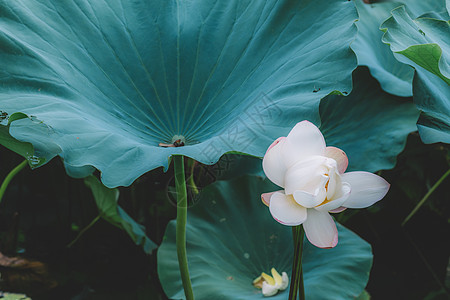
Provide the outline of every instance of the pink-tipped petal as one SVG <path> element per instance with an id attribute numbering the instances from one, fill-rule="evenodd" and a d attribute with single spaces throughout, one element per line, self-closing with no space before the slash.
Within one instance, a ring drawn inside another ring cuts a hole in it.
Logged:
<path id="1" fill-rule="evenodd" d="M 346 210 L 347 208 L 342 206 L 336 209 L 328 211 L 331 213 L 339 213 Z"/>
<path id="2" fill-rule="evenodd" d="M 325 152 L 325 156 L 334 159 L 337 163 L 339 173 L 342 174 L 344 173 L 348 166 L 348 158 L 345 152 L 342 150 L 338 148 L 334 147 L 326 147 Z"/>
<path id="3" fill-rule="evenodd" d="M 349 197 L 342 206 L 349 208 L 364 208 L 370 206 L 376 202 L 382 199 L 387 193 L 389 189 L 390 185 L 386 180 L 379 176 L 368 172 L 358 171 L 356 172 L 352 172 L 346 173 L 342 175 L 342 181 L 350 184 L 351 188 L 351 193 Z"/>
<path id="4" fill-rule="evenodd" d="M 306 236 L 311 243 L 316 246 L 320 248 L 332 248 L 336 246 L 338 242 L 338 234 L 336 226 L 331 216 L 326 212 L 320 212 L 314 209 L 307 209 L 308 218 L 303 224 Z"/>
<path id="5" fill-rule="evenodd" d="M 281 141 L 285 139 L 287 137 L 280 137 L 276 139 L 269 147 L 266 152 L 266 153 L 279 143 Z"/>
<path id="6" fill-rule="evenodd" d="M 286 166 L 288 168 L 297 162 L 306 158 L 312 155 L 323 155 L 326 147 L 325 141 L 323 136 L 319 129 L 312 123 L 308 121 L 303 121 L 298 123 L 297 123 L 287 136 L 283 148 L 284 159 Z"/>
<path id="7" fill-rule="evenodd" d="M 282 137 L 277 139 L 269 148 L 266 153 L 263 159 L 263 168 L 264 172 L 269 179 L 274 183 L 280 186 L 280 187 L 284 187 L 284 179 L 287 168 L 285 167 L 282 150 L 282 146 L 286 139 Z"/>
<path id="8" fill-rule="evenodd" d="M 302 224 L 307 218 L 307 209 L 301 206 L 296 203 L 292 196 L 288 196 L 280 192 L 276 192 L 270 197 L 270 202 L 269 209 L 273 217 L 280 223 L 284 225 L 292 226 L 296 226 Z"/>
<path id="9" fill-rule="evenodd" d="M 261 199 L 264 204 L 269 207 L 270 203 L 270 200 L 271 196 L 276 192 L 272 192 L 268 193 L 264 193 L 261 195 Z M 283 191 L 278 191 L 281 192 Z"/>

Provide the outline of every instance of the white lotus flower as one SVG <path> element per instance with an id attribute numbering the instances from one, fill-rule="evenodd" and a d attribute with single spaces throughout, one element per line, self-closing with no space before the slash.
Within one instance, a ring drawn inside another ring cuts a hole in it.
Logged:
<path id="1" fill-rule="evenodd" d="M 263 159 L 263 168 L 266 175 L 270 180 L 285 190 L 263 194 L 261 199 L 268 206 L 273 217 L 282 224 L 292 226 L 303 224 L 306 236 L 311 243 L 320 248 L 331 248 L 337 245 L 338 239 L 337 228 L 329 212 L 334 213 L 340 212 L 348 208 L 365 208 L 382 199 L 386 194 L 390 187 L 389 183 L 379 176 L 368 172 L 361 171 L 344 173 L 348 165 L 348 160 L 344 151 L 334 147 L 326 147 L 325 140 L 319 129 L 313 124 L 307 121 L 302 121 L 296 125 L 286 137 L 278 138 L 268 149 Z"/>
<path id="2" fill-rule="evenodd" d="M 286 272 L 282 272 L 282 276 L 277 272 L 275 268 L 272 268 L 271 271 L 272 276 L 269 275 L 263 272 L 262 274 L 253 281 L 253 285 L 258 288 L 262 289 L 262 294 L 266 297 L 276 295 L 278 291 L 282 291 L 286 289 L 288 285 L 289 281 L 288 276 Z"/>

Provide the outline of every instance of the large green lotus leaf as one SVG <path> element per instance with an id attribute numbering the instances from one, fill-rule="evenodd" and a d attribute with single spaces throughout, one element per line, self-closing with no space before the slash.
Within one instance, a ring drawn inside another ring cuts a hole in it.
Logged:
<path id="1" fill-rule="evenodd" d="M 263 272 L 269 272 L 273 266 L 279 271 L 285 271 L 290 275 L 293 256 L 293 248 L 291 227 L 281 225 L 272 218 L 266 206 L 261 203 L 260 193 L 278 189 L 267 180 L 252 176 L 245 176 L 228 181 L 219 181 L 205 188 L 200 197 L 199 204 L 188 210 L 187 235 L 187 255 L 194 294 L 198 300 L 214 299 L 219 300 L 242 300 L 263 299 L 261 292 L 252 286 L 252 281 Z M 368 280 L 372 262 L 371 246 L 349 230 L 338 224 L 339 240 L 337 247 L 330 249 L 319 249 L 305 240 L 303 262 L 306 299 L 350 299 L 356 298 L 363 290 Z M 158 274 L 164 290 L 170 299 L 185 299 L 183 292 L 177 261 L 175 239 L 175 221 L 171 221 L 167 227 L 163 242 L 158 250 Z M 271 298 L 275 300 L 288 299 L 288 289 Z"/>
<path id="2" fill-rule="evenodd" d="M 450 143 L 450 86 L 434 75 L 419 67 L 417 67 L 414 79 L 414 101 L 417 106 L 422 112 L 417 124 L 420 136 L 424 143 L 434 143 L 439 142 Z"/>
<path id="3" fill-rule="evenodd" d="M 91 190 L 98 208 L 100 217 L 115 226 L 127 232 L 127 233 L 136 245 L 142 246 L 145 253 L 150 253 L 158 246 L 147 237 L 144 227 L 135 221 L 118 205 L 119 191 L 117 188 L 111 189 L 103 185 L 95 176 L 92 175 L 85 178 L 85 183 Z"/>
<path id="4" fill-rule="evenodd" d="M 382 39 L 384 43 L 389 44 L 392 51 L 397 54 L 396 57 L 402 62 L 411 64 L 411 62 L 420 66 L 439 77 L 448 84 L 450 84 L 450 22 L 438 19 L 424 17 L 418 18 L 413 20 L 406 11 L 404 6 L 395 9 L 391 12 L 392 16 L 381 25 L 381 29 L 385 32 Z"/>
<path id="5" fill-rule="evenodd" d="M 396 157 L 404 148 L 408 134 L 417 130 L 416 125 L 419 113 L 414 104 L 407 98 L 394 96 L 385 92 L 380 88 L 380 84 L 370 75 L 367 67 L 359 67 L 353 72 L 354 84 L 353 92 L 347 97 L 337 96 L 329 96 L 322 100 L 320 106 L 320 112 L 322 123 L 320 128 L 324 135 L 327 145 L 338 147 L 345 151 L 349 159 L 349 170 L 364 170 L 373 172 L 383 169 L 389 169 L 395 167 Z"/>
<path id="6" fill-rule="evenodd" d="M 383 33 L 379 28 L 383 21 L 390 17 L 391 10 L 401 5 L 401 3 L 395 2 L 385 2 L 369 4 L 365 4 L 362 0 L 354 0 L 359 14 L 359 21 L 356 23 L 358 28 L 358 34 L 356 39 L 351 46 L 358 58 L 358 65 L 363 65 L 369 67 L 371 73 L 380 83 L 382 88 L 389 93 L 399 96 L 412 96 L 412 82 L 414 73 L 414 69 L 409 66 L 398 61 L 394 56 L 388 45 L 384 44 L 381 40 Z"/>
<path id="7" fill-rule="evenodd" d="M 262 1 L 238 0 L 225 1 L 179 0 L 123 0 L 97 1 L 5 0 L 0 2 L 0 109 L 8 113 L 20 112 L 35 116 L 52 129 L 51 138 L 61 151 L 53 154 L 62 157 L 70 174 L 85 176 L 94 167 L 102 171 L 102 181 L 109 187 L 131 184 L 141 174 L 160 166 L 167 168 L 171 156 L 177 154 L 186 155 L 206 164 L 213 164 L 226 152 L 234 151 L 261 156 L 280 130 L 290 128 L 300 120 L 307 119 L 318 124 L 318 107 L 320 99 L 337 90 L 348 94 L 351 89 L 351 71 L 356 67 L 356 59 L 349 46 L 356 34 L 356 11 L 352 2 L 337 0 Z M 10 135 L 21 141 L 38 141 L 41 135 L 30 137 L 26 128 L 16 128 L 13 121 Z M 159 143 L 171 143 L 183 136 L 184 147 L 158 148 Z"/>

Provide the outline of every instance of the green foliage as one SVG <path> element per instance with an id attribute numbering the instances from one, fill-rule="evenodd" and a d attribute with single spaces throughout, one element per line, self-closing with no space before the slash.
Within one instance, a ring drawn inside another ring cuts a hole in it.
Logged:
<path id="1" fill-rule="evenodd" d="M 28 170 L 12 183 L 2 203 L 0 227 L 10 223 L 7 216 L 18 211 L 26 227 L 20 247 L 27 255 L 54 259 L 52 268 L 80 270 L 78 297 L 89 293 L 96 298 L 165 298 L 148 260 L 140 272 L 129 265 L 131 259 L 138 257 L 132 250 L 114 262 L 110 253 L 121 250 L 127 239 L 114 243 L 114 236 L 104 232 L 116 229 L 103 222 L 93 229 L 92 240 L 87 238 L 76 247 L 66 248 L 72 224 L 85 224 L 99 208 L 99 217 L 127 232 L 136 245 L 129 245 L 143 256 L 157 247 L 139 224 L 118 205 L 119 190 L 107 187 L 128 186 L 147 171 L 162 167 L 140 178 L 130 189 L 121 189 L 121 200 L 130 200 L 130 212 L 144 225 L 154 241 L 160 242 L 167 221 L 174 216 L 171 170 L 167 171 L 173 155 L 182 154 L 192 158 L 189 179 L 188 252 L 194 291 L 199 299 L 261 299 L 261 294 L 251 284 L 254 278 L 272 267 L 290 273 L 292 258 L 291 230 L 276 223 L 259 200 L 259 193 L 278 189 L 262 179 L 241 174 L 262 175 L 260 158 L 274 139 L 287 133 L 296 122 L 307 119 L 320 126 L 328 145 L 342 148 L 349 156 L 349 170 L 374 171 L 393 168 L 408 135 L 417 128 L 424 143 L 450 142 L 450 51 L 449 0 L 380 1 L 370 5 L 358 0 L 270 0 L 266 1 L 138 0 L 94 1 L 0 0 L 0 144 L 26 158 L 33 169 L 60 155 L 70 177 L 84 177 L 99 169 L 102 182 L 90 175 L 85 180 L 97 204 L 82 208 L 80 189 L 89 192 L 84 186 L 70 189 L 59 177 L 31 176 Z M 387 199 L 371 209 L 359 212 L 347 210 L 338 218 L 373 242 L 385 269 L 378 268 L 367 290 L 376 298 L 386 296 L 377 286 L 393 285 L 400 295 L 434 298 L 449 296 L 438 280 L 448 259 L 445 242 L 448 220 L 443 182 L 401 231 L 400 222 L 445 170 L 440 170 L 447 145 L 424 145 L 418 141 L 408 149 L 416 155 L 399 161 L 396 169 L 382 174 L 393 184 Z M 371 247 L 348 229 L 338 224 L 340 243 L 335 249 L 322 250 L 305 243 L 305 285 L 308 299 L 370 299 L 364 290 L 371 267 Z M 176 299 L 183 299 L 175 250 L 174 222 L 170 223 L 158 253 L 159 275 L 166 294 Z M 17 224 L 2 228 L 13 242 Z M 438 285 L 431 287 L 425 266 L 430 266 Z M 3 174 L 12 169 L 10 160 L 1 157 Z M 74 261 L 67 262 L 68 251 L 71 257 L 84 246 L 86 251 Z M 125 290 L 117 291 L 127 279 L 134 282 Z M 427 287 L 411 284 L 415 278 L 427 283 Z M 141 280 L 130 279 L 130 273 L 140 273 Z M 179 138 L 185 146 L 175 147 L 170 147 Z M 350 44 L 362 68 L 355 69 L 356 63 Z M 211 176 L 208 167 L 221 166 Z M 146 281 L 145 292 L 135 288 Z M 438 156 L 426 150 L 439 148 Z M 286 299 L 287 291 L 274 298 Z M 156 260 L 155 252 L 144 259 Z M 411 95 L 421 115 L 410 100 Z M 411 228 L 411 238 L 404 233 Z M 66 285 L 61 290 L 74 290 Z"/>
<path id="2" fill-rule="evenodd" d="M 350 45 L 357 55 L 358 59 L 358 65 L 363 65 L 369 67 L 372 75 L 380 82 L 381 86 L 386 92 L 403 97 L 412 95 L 412 83 L 414 71 L 411 67 L 398 61 L 394 56 L 388 46 L 381 41 L 383 32 L 379 30 L 379 25 L 390 16 L 390 11 L 402 4 L 398 2 L 384 2 L 367 5 L 361 0 L 354 0 L 359 14 L 359 19 L 357 23 L 358 33 L 356 40 Z"/>
<path id="3" fill-rule="evenodd" d="M 32 299 L 28 297 L 24 294 L 6 293 L 0 292 L 2 297 L 1 298 L 1 299 L 6 300 L 30 300 Z"/>
<path id="4" fill-rule="evenodd" d="M 416 70 L 413 87 L 414 95 L 414 101 L 422 113 L 418 122 L 418 127 L 421 137 L 425 143 L 450 142 L 450 104 L 448 100 L 450 93 L 450 25 L 449 21 L 427 17 L 421 17 L 413 20 L 403 6 L 392 11 L 392 16 L 382 24 L 382 28 L 385 32 L 382 42 L 389 43 L 392 50 L 400 61 L 413 65 Z"/>
<path id="5" fill-rule="evenodd" d="M 18 154 L 26 158 L 30 157 L 34 152 L 34 149 L 31 143 L 21 142 L 13 138 L 9 133 L 9 126 L 6 126 L 0 125 L 0 144 L 12 151 L 16 152 Z"/>
<path id="6" fill-rule="evenodd" d="M 145 229 L 130 217 L 118 204 L 119 193 L 118 189 L 111 189 L 104 186 L 95 176 L 92 175 L 85 178 L 85 183 L 91 190 L 100 213 L 100 217 L 112 224 L 126 231 L 136 245 L 141 245 L 146 253 L 150 253 L 157 247 L 155 243 L 148 238 L 145 232 Z"/>
<path id="7" fill-rule="evenodd" d="M 37 167 L 44 164 L 46 161 L 46 156 L 39 157 L 35 155 L 35 149 L 31 143 L 25 142 L 20 141 L 11 136 L 10 131 L 11 122 L 15 121 L 24 122 L 22 121 L 28 122 L 29 129 L 31 131 L 37 127 L 39 127 L 39 125 L 30 122 L 31 120 L 28 116 L 22 113 L 14 113 L 9 116 L 6 112 L 0 111 L 1 114 L 0 119 L 0 145 L 2 145 L 10 150 L 15 152 L 23 157 L 28 160 L 30 167 Z M 36 154 L 42 154 L 38 151 Z"/>
<path id="8" fill-rule="evenodd" d="M 0 3 L 2 22 L 0 29 L 0 108 L 9 114 L 19 112 L 35 116 L 51 129 L 47 143 L 58 147 L 44 149 L 53 155 L 61 155 L 69 173 L 81 177 L 90 174 L 94 167 L 101 171 L 103 183 L 110 187 L 130 185 L 140 175 L 160 166 L 167 168 L 172 155 L 181 154 L 206 164 L 213 164 L 226 152 L 234 151 L 261 156 L 280 131 L 286 131 L 300 120 L 307 119 L 317 124 L 319 99 L 337 90 L 347 93 L 351 91 L 351 72 L 356 66 L 356 59 L 349 46 L 356 34 L 356 11 L 352 2 L 338 0 L 264 1 L 167 1 L 121 0 L 103 1 L 57 2 L 49 0 L 7 0 Z M 47 137 L 47 133 L 39 132 L 30 133 L 28 127 L 16 128 L 16 121 L 11 124 L 10 133 L 14 138 L 35 144 Z M 178 139 L 184 140 L 184 147 L 158 147 L 159 143 L 171 144 Z"/>
<path id="9" fill-rule="evenodd" d="M 418 108 L 422 111 L 417 126 L 423 142 L 428 143 L 434 143 L 439 142 L 450 143 L 450 103 L 449 99 L 450 91 L 450 86 L 432 74 L 418 67 L 414 80 L 414 101 Z"/>
<path id="10" fill-rule="evenodd" d="M 385 32 L 383 36 L 383 42 L 389 44 L 393 52 L 404 56 L 407 60 L 399 58 L 404 63 L 412 62 L 424 68 L 437 76 L 450 85 L 450 48 L 449 44 L 450 30 L 450 22 L 426 17 L 413 20 L 408 14 L 404 6 L 395 9 L 391 12 L 392 16 L 382 24 L 380 28 Z"/>
<path id="11" fill-rule="evenodd" d="M 293 254 L 292 235 L 291 228 L 278 224 L 258 198 L 261 193 L 278 189 L 272 183 L 257 177 L 246 176 L 227 181 L 219 181 L 205 188 L 200 196 L 199 204 L 189 210 L 187 229 L 187 249 L 189 265 L 194 292 L 196 299 L 231 299 L 240 300 L 261 299 L 262 295 L 251 283 L 262 272 L 269 272 L 272 267 L 290 274 Z M 305 241 L 303 262 L 306 299 L 326 299 L 331 295 L 336 299 L 352 299 L 360 294 L 367 283 L 372 262 L 371 247 L 354 233 L 338 224 L 339 238 L 338 246 L 332 249 L 320 249 Z M 158 251 L 158 272 L 163 288 L 170 299 L 184 299 L 176 256 L 175 237 L 175 224 L 173 220 L 167 227 L 163 242 Z M 284 291 L 271 299 L 286 299 L 288 291 Z"/>
<path id="12" fill-rule="evenodd" d="M 345 151 L 349 159 L 349 170 L 364 170 L 373 172 L 383 169 L 392 169 L 395 165 L 397 156 L 404 148 L 408 134 L 416 130 L 416 123 L 419 113 L 412 102 L 408 101 L 404 98 L 393 96 L 383 91 L 377 81 L 371 77 L 366 67 L 359 67 L 353 74 L 354 87 L 352 92 L 348 97 L 336 96 L 329 96 L 322 100 L 320 107 L 320 113 L 322 121 L 321 130 L 324 135 L 328 146 L 335 146 Z"/>
<path id="13" fill-rule="evenodd" d="M 427 143 L 444 142 L 448 143 L 450 123 L 448 116 L 450 109 L 448 99 L 450 92 L 449 69 L 450 49 L 448 49 L 450 32 L 449 17 L 448 11 L 444 9 L 445 1 L 441 0 L 423 1 L 413 0 L 405 2 L 406 6 L 399 2 L 386 2 L 370 4 L 365 4 L 360 0 L 355 0 L 360 18 L 357 24 L 359 31 L 357 38 L 352 46 L 358 57 L 358 64 L 368 66 L 373 76 L 380 82 L 381 86 L 386 92 L 401 96 L 411 96 L 413 91 L 414 102 L 422 112 L 417 125 L 423 141 Z M 415 76 L 413 70 L 410 66 L 415 68 Z M 379 27 L 383 30 L 384 34 L 380 31 Z"/>

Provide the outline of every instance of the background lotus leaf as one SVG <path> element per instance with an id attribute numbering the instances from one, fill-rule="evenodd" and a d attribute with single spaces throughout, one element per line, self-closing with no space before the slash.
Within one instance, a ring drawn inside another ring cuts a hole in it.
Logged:
<path id="1" fill-rule="evenodd" d="M 391 12 L 392 16 L 384 22 L 381 26 L 384 32 L 383 38 L 383 42 L 389 44 L 393 52 L 400 55 L 395 56 L 400 60 L 405 63 L 413 62 L 439 77 L 448 84 L 450 84 L 450 24 L 448 20 L 443 20 L 427 17 L 423 17 L 413 20 L 406 11 L 404 5 L 395 9 Z"/>
<path id="2" fill-rule="evenodd" d="M 450 84 L 450 26 L 448 12 L 435 14 L 429 13 L 413 20 L 403 7 L 399 7 L 392 12 L 393 16 L 384 22 L 382 26 L 385 31 L 383 41 L 390 43 L 391 49 L 398 60 L 411 65 L 415 68 L 414 85 L 414 101 L 419 109 L 423 111 L 417 125 L 422 139 L 426 143 L 449 142 L 450 119 L 447 114 L 450 110 L 448 101 Z M 444 8 L 444 2 L 440 7 Z"/>
<path id="3" fill-rule="evenodd" d="M 198 300 L 210 299 L 223 300 L 227 299 L 242 300 L 263 299 L 261 292 L 252 286 L 252 281 L 263 272 L 269 272 L 273 266 L 280 272 L 285 271 L 290 275 L 293 254 L 292 233 L 291 228 L 277 223 L 271 216 L 267 207 L 262 204 L 259 197 L 261 192 L 273 191 L 276 187 L 267 180 L 252 176 L 246 176 L 227 181 L 219 181 L 205 188 L 201 194 L 199 204 L 190 209 L 187 226 L 187 251 L 194 294 Z M 362 292 L 368 280 L 372 259 L 371 247 L 354 233 L 338 224 L 339 238 L 338 246 L 332 249 L 321 249 L 313 246 L 305 239 L 303 264 L 306 299 L 329 299 L 330 294 L 335 299 L 354 299 Z M 165 237 L 158 251 L 158 272 L 163 288 L 170 299 L 184 299 L 176 255 L 175 236 L 175 220 L 167 226 Z M 271 298 L 275 300 L 287 299 L 288 294 L 288 289 Z"/>
<path id="4" fill-rule="evenodd" d="M 419 0 L 397 1 L 385 1 L 366 4 L 361 0 L 354 0 L 359 14 L 359 19 L 357 23 L 358 33 L 356 40 L 352 44 L 352 48 L 357 55 L 359 65 L 368 66 L 372 74 L 380 83 L 382 87 L 386 92 L 399 96 L 412 96 L 412 83 L 414 74 L 414 70 L 408 65 L 398 61 L 394 56 L 388 45 L 384 44 L 382 40 L 383 33 L 379 28 L 382 23 L 391 16 L 391 11 L 396 8 L 404 4 L 412 16 L 417 17 L 426 13 L 430 15 L 434 15 L 439 14 L 443 20 L 448 20 L 448 14 L 444 7 L 446 2 L 443 0 L 431 0 L 425 1 Z"/>
<path id="5" fill-rule="evenodd" d="M 431 12 L 444 15 L 445 12 L 446 14 L 446 0 L 430 0 L 426 1 L 418 0 L 407 0 L 403 1 L 399 1 L 406 5 L 406 8 L 409 14 L 415 18 Z M 448 13 L 447 16 L 448 18 Z"/>
<path id="6" fill-rule="evenodd" d="M 19 112 L 35 117 L 51 130 L 47 133 L 30 135 L 28 128 L 12 122 L 9 133 L 17 140 L 34 143 L 45 139 L 52 148 L 44 150 L 63 159 L 69 174 L 79 177 L 86 176 L 95 168 L 101 171 L 103 183 L 110 187 L 130 184 L 142 174 L 160 166 L 167 168 L 172 154 L 183 154 L 208 165 L 216 162 L 222 154 L 232 151 L 261 156 L 280 130 L 290 128 L 298 121 L 307 119 L 317 124 L 319 99 L 337 90 L 348 94 L 351 90 L 351 71 L 356 67 L 356 59 L 349 46 L 356 34 L 356 11 L 352 2 L 338 0 L 264 1 L 236 0 L 228 1 L 122 0 L 100 1 L 89 0 L 56 2 L 49 0 L 6 0 L 0 3 L 0 109 L 9 114 Z M 172 143 L 178 139 L 184 140 L 184 147 L 158 147 L 159 143 Z"/>
<path id="7" fill-rule="evenodd" d="M 408 134 L 417 130 L 416 125 L 419 113 L 415 106 L 410 99 L 391 95 L 382 90 L 379 83 L 372 77 L 366 67 L 358 67 L 353 74 L 353 92 L 347 97 L 334 95 L 324 98 L 320 105 L 320 112 L 322 123 L 320 128 L 324 136 L 328 146 L 335 146 L 345 151 L 349 159 L 349 165 L 348 170 L 363 170 L 373 172 L 383 169 L 392 169 L 395 165 L 397 156 L 404 148 Z"/>
<path id="8" fill-rule="evenodd" d="M 419 67 L 416 67 L 417 69 L 414 79 L 414 101 L 417 106 L 422 112 L 418 121 L 417 125 L 421 138 L 424 143 L 431 143 L 442 142 L 450 144 L 450 86 L 434 75 Z"/>
<path id="9" fill-rule="evenodd" d="M 402 4 L 398 2 L 385 2 L 369 4 L 365 4 L 362 0 L 355 0 L 359 15 L 359 19 L 357 23 L 358 33 L 356 40 L 352 44 L 352 48 L 357 55 L 359 65 L 369 66 L 372 75 L 379 81 L 382 87 L 387 92 L 399 96 L 412 96 L 412 83 L 414 72 L 413 68 L 398 61 L 393 55 L 388 45 L 384 44 L 381 40 L 383 33 L 379 28 L 383 21 L 390 17 L 390 11 Z"/>
<path id="10" fill-rule="evenodd" d="M 104 186 L 95 176 L 92 175 L 85 178 L 85 183 L 91 190 L 98 208 L 100 217 L 113 225 L 126 231 L 135 244 L 142 246 L 145 253 L 150 253 L 158 246 L 148 238 L 145 232 L 145 228 L 135 221 L 118 205 L 119 192 L 118 188 L 110 189 Z"/>

